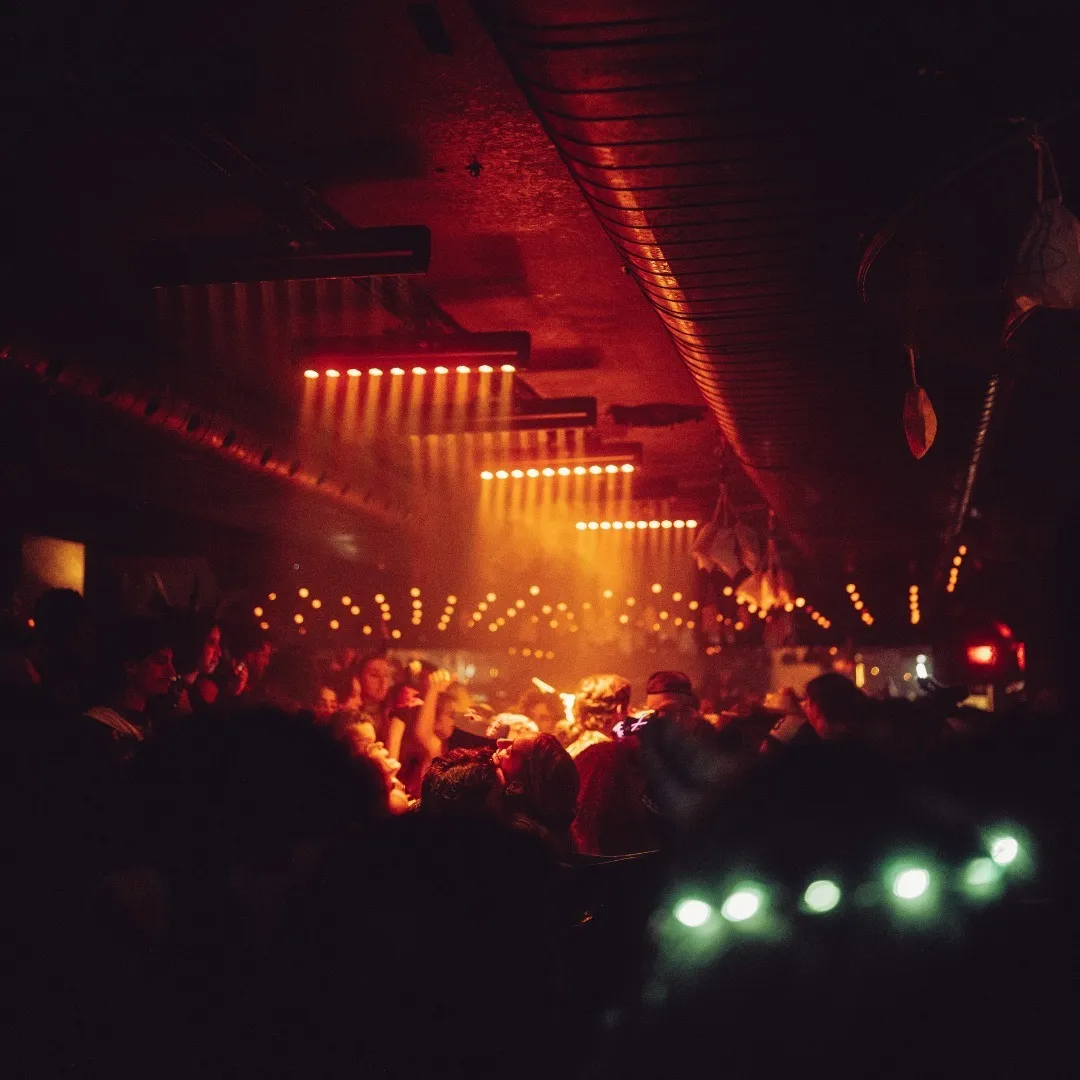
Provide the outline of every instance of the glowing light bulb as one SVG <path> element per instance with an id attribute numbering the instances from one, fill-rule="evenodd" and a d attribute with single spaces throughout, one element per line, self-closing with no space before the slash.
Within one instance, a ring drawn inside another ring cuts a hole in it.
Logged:
<path id="1" fill-rule="evenodd" d="M 643 520 L 639 520 L 635 523 L 638 529 L 646 529 L 649 523 Z"/>
<path id="2" fill-rule="evenodd" d="M 664 529 L 669 529 L 673 527 L 673 523 L 670 519 L 665 519 L 661 521 L 661 527 Z"/>
<path id="3" fill-rule="evenodd" d="M 812 882 L 805 891 L 803 897 L 804 904 L 809 911 L 816 913 L 824 913 L 834 909 L 839 903 L 841 896 L 841 890 L 835 882 L 825 879 Z"/>
<path id="4" fill-rule="evenodd" d="M 515 469 L 511 471 L 511 476 L 516 479 L 524 478 L 524 471 L 519 469 Z"/>
<path id="5" fill-rule="evenodd" d="M 340 372 L 336 369 L 327 369 L 325 373 L 326 377 L 335 379 L 340 377 Z"/>
<path id="6" fill-rule="evenodd" d="M 310 595 L 309 590 L 305 587 L 301 587 L 298 591 L 298 596 L 303 599 L 306 599 Z"/>
<path id="7" fill-rule="evenodd" d="M 962 557 L 968 553 L 968 549 L 966 545 L 960 545 L 958 548 L 958 555 Z"/>
<path id="8" fill-rule="evenodd" d="M 794 602 L 796 607 L 800 608 L 804 607 L 806 603 L 805 598 L 801 597 L 796 597 Z"/>
<path id="9" fill-rule="evenodd" d="M 383 372 L 382 369 L 375 367 L 369 369 L 368 374 L 373 377 L 377 377 L 382 376 Z"/>
<path id="10" fill-rule="evenodd" d="M 333 619 L 329 621 L 329 626 L 331 630 L 338 630 L 340 626 L 339 620 Z"/>
<path id="11" fill-rule="evenodd" d="M 445 375 L 449 373 L 449 370 L 446 366 L 435 366 L 434 370 L 435 374 L 440 375 Z"/>
<path id="12" fill-rule="evenodd" d="M 295 624 L 299 625 L 303 624 L 304 620 L 304 616 L 300 613 L 296 613 L 293 618 Z"/>
<path id="13" fill-rule="evenodd" d="M 362 373 L 360 369 L 356 368 L 349 368 L 346 373 L 350 377 L 359 377 Z"/>
<path id="14" fill-rule="evenodd" d="M 317 370 L 311 369 L 306 369 L 304 372 L 304 377 L 308 379 L 316 379 L 320 376 Z"/>
<path id="15" fill-rule="evenodd" d="M 590 466 L 588 470 L 590 474 L 595 475 L 600 475 L 603 471 L 600 465 L 594 465 Z"/>
<path id="16" fill-rule="evenodd" d="M 494 480 L 494 473 L 486 470 L 481 472 L 481 478 L 486 481 Z"/>
<path id="17" fill-rule="evenodd" d="M 516 367 L 511 364 L 502 364 L 500 370 L 505 374 L 512 374 L 516 372 Z"/>
<path id="18" fill-rule="evenodd" d="M 400 367 L 394 367 L 390 369 L 391 375 L 398 376 L 402 376 L 405 374 L 405 370 Z"/>
<path id="19" fill-rule="evenodd" d="M 495 474 L 496 478 L 503 480 L 507 479 L 509 477 L 509 473 L 504 470 L 498 470 Z"/>
<path id="20" fill-rule="evenodd" d="M 531 468 L 526 471 L 526 475 L 530 478 L 537 478 L 540 474 L 539 469 Z"/>
<path id="21" fill-rule="evenodd" d="M 268 600 L 272 602 L 277 599 L 277 595 L 274 591 L 268 594 Z"/>
<path id="22" fill-rule="evenodd" d="M 930 876 L 927 870 L 920 868 L 912 868 L 901 872 L 895 877 L 892 887 L 893 894 L 898 898 L 904 900 L 913 900 L 919 898 L 927 892 L 930 882 Z"/>
<path id="23" fill-rule="evenodd" d="M 605 589 L 602 594 L 605 599 L 612 599 L 614 594 L 612 589 Z"/>
<path id="24" fill-rule="evenodd" d="M 621 471 L 628 474 L 635 472 L 635 465 L 628 463 L 626 463 L 621 466 Z"/>
<path id="25" fill-rule="evenodd" d="M 993 861 L 985 857 L 972 860 L 965 869 L 964 878 L 965 884 L 978 889 L 994 884 L 998 879 L 999 873 Z"/>
<path id="26" fill-rule="evenodd" d="M 692 898 L 684 898 L 676 904 L 673 913 L 677 921 L 688 928 L 698 928 L 704 925 L 709 919 L 713 912 L 712 906 L 703 900 Z"/>
<path id="27" fill-rule="evenodd" d="M 354 616 L 358 616 L 360 613 L 360 607 L 357 605 L 351 605 L 349 611 Z"/>
<path id="28" fill-rule="evenodd" d="M 607 521 L 604 521 L 599 523 L 601 530 L 609 531 L 611 528 L 611 523 Z"/>
<path id="29" fill-rule="evenodd" d="M 626 613 L 622 613 L 619 617 L 619 622 L 626 625 L 629 621 L 629 617 Z"/>
<path id="30" fill-rule="evenodd" d="M 698 522 L 694 519 L 687 519 L 685 524 L 687 529 L 693 529 L 698 526 Z"/>
<path id="31" fill-rule="evenodd" d="M 721 915 L 730 922 L 742 922 L 754 916 L 759 910 L 761 906 L 761 895 L 756 889 L 744 888 L 732 893 L 725 901 L 721 908 Z"/>
<path id="32" fill-rule="evenodd" d="M 623 522 L 617 520 L 610 523 L 612 529 L 617 530 L 623 530 Z"/>
<path id="33" fill-rule="evenodd" d="M 578 521 L 576 524 L 576 530 L 583 531 L 587 529 L 587 523 L 583 521 Z"/>
<path id="34" fill-rule="evenodd" d="M 464 365 L 460 365 L 456 367 L 457 374 L 471 374 L 471 367 Z"/>
<path id="35" fill-rule="evenodd" d="M 586 474 L 587 470 L 582 466 L 578 466 L 573 469 L 573 474 L 581 476 Z M 560 468 L 560 475 L 566 475 Z"/>
<path id="36" fill-rule="evenodd" d="M 552 468 L 546 466 L 542 471 L 542 475 L 546 477 L 553 477 L 556 475 L 556 471 Z"/>
<path id="37" fill-rule="evenodd" d="M 422 376 L 428 374 L 425 368 L 418 366 L 412 369 L 412 373 L 418 376 Z"/>
<path id="38" fill-rule="evenodd" d="M 364 625 L 362 628 L 362 633 L 365 635 L 370 635 L 372 632 L 372 628 L 368 625 Z"/>
<path id="39" fill-rule="evenodd" d="M 264 611 L 262 607 L 257 606 L 253 609 L 253 613 L 256 618 L 260 618 L 264 615 Z"/>
<path id="40" fill-rule="evenodd" d="M 655 583 L 651 586 L 651 590 L 653 594 L 659 594 L 662 590 L 662 585 L 659 583 Z"/>
<path id="41" fill-rule="evenodd" d="M 680 592 L 674 592 L 672 595 L 672 600 L 677 603 L 682 601 L 684 595 Z"/>
<path id="42" fill-rule="evenodd" d="M 269 623 L 264 621 L 259 623 L 259 628 L 265 631 L 269 629 Z"/>
<path id="43" fill-rule="evenodd" d="M 590 521 L 588 524 L 588 528 L 593 531 L 598 530 L 600 526 L 598 522 L 594 521 Z"/>
<path id="44" fill-rule="evenodd" d="M 610 464 L 604 467 L 604 471 L 609 474 L 613 474 L 619 472 L 619 466 L 612 464 Z"/>
<path id="45" fill-rule="evenodd" d="M 999 837 L 992 842 L 990 848 L 990 855 L 993 862 L 1000 866 L 1006 866 L 1011 864 L 1017 859 L 1020 849 L 1019 844 L 1015 837 L 1007 835 Z"/>
<path id="46" fill-rule="evenodd" d="M 559 467 L 557 471 L 559 476 L 568 476 L 571 474 L 571 470 L 567 467 Z"/>
<path id="47" fill-rule="evenodd" d="M 482 374 L 491 374 L 493 371 L 493 367 L 487 364 L 483 364 L 478 366 L 478 372 Z"/>
<path id="48" fill-rule="evenodd" d="M 636 528 L 636 524 L 633 520 L 628 520 L 623 523 L 623 527 L 628 530 L 632 530 Z"/>
<path id="49" fill-rule="evenodd" d="M 648 523 L 648 527 L 651 529 L 660 529 L 660 522 L 657 520 L 650 520 Z"/>
<path id="50" fill-rule="evenodd" d="M 540 590 L 539 586 L 535 585 L 531 585 L 529 589 L 530 595 L 535 596 L 539 595 Z"/>
<path id="51" fill-rule="evenodd" d="M 312 608 L 317 610 L 321 608 L 322 604 L 321 599 L 312 599 L 311 604 Z"/>
<path id="52" fill-rule="evenodd" d="M 396 640 L 401 638 L 401 629 L 395 629 L 391 631 L 391 637 Z"/>

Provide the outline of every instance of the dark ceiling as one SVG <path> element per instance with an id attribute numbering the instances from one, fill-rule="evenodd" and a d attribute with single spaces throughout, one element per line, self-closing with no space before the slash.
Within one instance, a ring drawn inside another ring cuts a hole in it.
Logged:
<path id="1" fill-rule="evenodd" d="M 688 497 L 707 515 L 725 445 L 740 464 L 730 475 L 739 502 L 772 504 L 808 571 L 833 581 L 852 571 L 906 575 L 909 564 L 934 565 L 955 527 L 997 345 L 984 332 L 998 317 L 996 281 L 975 281 L 967 300 L 928 320 L 911 319 L 909 265 L 880 262 L 867 305 L 855 288 L 860 256 L 879 228 L 915 199 L 935 199 L 941 178 L 998 148 L 991 199 L 951 198 L 966 221 L 956 236 L 994 234 L 994 251 L 1009 250 L 1030 211 L 1033 157 L 1016 121 L 1049 117 L 1062 172 L 1076 176 L 1076 118 L 1060 120 L 1076 92 L 1073 50 L 1047 9 L 969 17 L 893 4 L 856 16 L 724 10 L 712 3 L 629 2 L 353 3 L 322 0 L 301 5 L 186 5 L 172 15 L 122 4 L 62 4 L 20 13 L 6 68 L 12 106 L 4 115 L 9 204 L 5 337 L 76 352 L 143 386 L 169 388 L 280 446 L 296 436 L 297 380 L 289 343 L 312 334 L 378 333 L 437 320 L 473 331 L 528 330 L 535 359 L 518 392 L 599 398 L 602 437 L 644 443 L 643 491 Z M 281 227 L 311 212 L 312 201 L 354 226 L 425 224 L 433 234 L 430 272 L 395 287 L 396 306 L 374 289 L 347 283 L 283 296 L 271 321 L 211 287 L 194 307 L 138 291 L 127 258 L 132 243 L 153 238 L 235 235 Z M 418 491 L 387 445 L 347 457 L 327 445 L 305 466 L 352 483 L 380 483 L 423 516 L 440 494 Z M 913 335 L 921 351 L 920 377 L 939 412 L 939 441 L 921 462 L 908 454 L 899 419 L 909 377 L 904 345 Z M 705 400 L 715 419 L 663 429 L 616 429 L 608 406 Z M 940 212 L 934 230 L 913 231 L 902 214 L 896 235 L 940 267 L 956 260 L 949 213 Z M 217 491 L 216 513 L 251 514 L 242 470 Z M 175 498 L 197 513 L 198 492 L 177 484 Z M 245 157 L 217 156 L 223 137 Z"/>

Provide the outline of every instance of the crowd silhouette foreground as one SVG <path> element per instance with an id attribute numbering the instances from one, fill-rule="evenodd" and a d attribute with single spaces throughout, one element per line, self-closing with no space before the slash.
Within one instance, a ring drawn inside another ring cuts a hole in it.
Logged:
<path id="1" fill-rule="evenodd" d="M 747 706 L 707 723 L 687 677 L 658 671 L 634 711 L 632 687 L 613 674 L 586 678 L 568 717 L 550 695 L 525 694 L 514 712 L 490 715 L 465 687 L 421 666 L 398 670 L 382 655 L 289 653 L 206 620 L 139 620 L 92 634 L 80 602 L 48 595 L 34 637 L 6 634 L 2 690 L 11 765 L 9 916 L 13 1034 L 6 1060 L 10 1076 L 660 1076 L 1007 1076 L 1066 1075 L 1075 1005 L 1076 727 L 1070 718 L 1018 714 L 973 722 L 945 692 L 908 702 L 873 702 L 836 674 L 825 674 L 775 711 Z"/>

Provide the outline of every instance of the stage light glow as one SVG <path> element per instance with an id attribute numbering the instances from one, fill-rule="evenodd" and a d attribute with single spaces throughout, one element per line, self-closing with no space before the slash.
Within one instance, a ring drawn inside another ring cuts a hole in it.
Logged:
<path id="1" fill-rule="evenodd" d="M 317 599 L 312 599 L 311 604 L 312 608 L 317 610 L 321 608 L 322 604 L 321 600 Z"/>
<path id="2" fill-rule="evenodd" d="M 516 479 L 524 478 L 524 471 L 519 469 L 515 469 L 511 471 L 511 476 Z"/>
<path id="3" fill-rule="evenodd" d="M 588 528 L 594 531 L 598 530 L 600 526 L 599 522 L 593 521 L 588 522 Z"/>
<path id="4" fill-rule="evenodd" d="M 545 467 L 542 471 L 542 475 L 546 477 L 554 477 L 556 473 L 555 469 L 549 467 Z"/>
<path id="5" fill-rule="evenodd" d="M 539 586 L 535 585 L 531 585 L 529 589 L 530 595 L 535 596 L 539 595 L 540 590 Z"/>
<path id="6" fill-rule="evenodd" d="M 358 616 L 360 613 L 360 607 L 357 605 L 350 605 L 350 613 L 355 616 Z"/>
<path id="7" fill-rule="evenodd" d="M 445 375 L 449 373 L 449 370 L 446 366 L 435 366 L 434 370 L 435 374 L 440 375 Z"/>
<path id="8" fill-rule="evenodd" d="M 693 529 L 698 526 L 698 522 L 694 519 L 687 519 L 685 524 L 687 529 Z"/>
<path id="9" fill-rule="evenodd" d="M 604 521 L 599 523 L 601 530 L 608 531 L 612 528 L 611 523 L 607 521 Z"/>
<path id="10" fill-rule="evenodd" d="M 360 369 L 354 368 L 349 368 L 346 373 L 350 377 L 359 377 L 362 373 Z"/>
<path id="11" fill-rule="evenodd" d="M 391 637 L 396 640 L 401 638 L 401 629 L 395 629 L 391 631 Z"/>
<path id="12" fill-rule="evenodd" d="M 364 625 L 362 628 L 362 633 L 365 635 L 370 635 L 372 632 L 372 627 L 369 625 Z"/>
<path id="13" fill-rule="evenodd" d="M 537 478 L 540 474 L 539 469 L 531 468 L 526 471 L 526 475 L 530 478 Z"/>
<path id="14" fill-rule="evenodd" d="M 541 607 L 541 613 L 545 615 L 550 615 L 553 610 L 550 604 L 546 604 Z"/>
<path id="15" fill-rule="evenodd" d="M 582 476 L 587 474 L 587 469 L 583 466 L 578 466 L 573 469 L 574 475 Z M 560 471 L 559 469 L 560 475 L 566 475 L 561 468 Z"/>
<path id="16" fill-rule="evenodd" d="M 335 379 L 340 377 L 340 372 L 336 369 L 327 369 L 325 373 L 326 377 L 329 378 Z"/>
<path id="17" fill-rule="evenodd" d="M 604 590 L 602 594 L 604 599 L 612 600 L 614 593 L 610 588 Z"/>
<path id="18" fill-rule="evenodd" d="M 494 479 L 494 473 L 484 470 L 486 471 L 481 472 L 481 478 L 484 480 L 490 480 Z"/>
<path id="19" fill-rule="evenodd" d="M 688 928 L 698 928 L 704 925 L 709 919 L 713 912 L 712 906 L 703 900 L 692 898 L 684 898 L 675 905 L 673 914 L 677 921 Z"/>
<path id="20" fill-rule="evenodd" d="M 994 839 L 990 846 L 990 855 L 993 862 L 1000 866 L 1008 866 L 1016 860 L 1020 851 L 1020 847 L 1016 837 L 1005 835 Z"/>
<path id="21" fill-rule="evenodd" d="M 259 623 L 260 629 L 264 630 L 269 630 L 269 623 L 264 621 Z"/>
<path id="22" fill-rule="evenodd" d="M 610 464 L 604 467 L 604 471 L 609 474 L 613 474 L 619 471 L 618 465 Z"/>
<path id="23" fill-rule="evenodd" d="M 928 890 L 930 883 L 930 876 L 928 871 L 922 868 L 912 868 L 899 872 L 893 880 L 892 891 L 895 896 L 902 900 L 914 900 L 924 895 Z"/>
<path id="24" fill-rule="evenodd" d="M 504 470 L 499 470 L 495 472 L 495 477 L 503 480 L 509 478 L 509 473 Z"/>
<path id="25" fill-rule="evenodd" d="M 405 369 L 398 367 L 392 367 L 390 370 L 390 374 L 396 376 L 403 376 L 405 373 Z"/>
<path id="26" fill-rule="evenodd" d="M 504 374 L 512 374 L 516 372 L 516 367 L 511 364 L 503 364 L 500 369 Z"/>
<path id="27" fill-rule="evenodd" d="M 662 585 L 659 583 L 655 583 L 651 586 L 651 590 L 653 594 L 658 594 L 662 592 Z"/>
<path id="28" fill-rule="evenodd" d="M 479 373 L 484 374 L 491 374 L 494 370 L 492 366 L 487 364 L 479 365 L 477 369 Z"/>
<path id="29" fill-rule="evenodd" d="M 621 613 L 619 617 L 619 622 L 626 625 L 629 621 L 629 615 L 625 613 Z"/>
<path id="30" fill-rule="evenodd" d="M 295 624 L 299 625 L 303 624 L 304 620 L 304 616 L 300 613 L 296 613 L 293 618 Z"/>
<path id="31" fill-rule="evenodd" d="M 970 663 L 983 666 L 995 664 L 997 657 L 997 651 L 994 645 L 988 644 L 972 646 L 967 649 L 967 657 Z"/>
<path id="32" fill-rule="evenodd" d="M 268 594 L 268 600 L 272 602 L 277 600 L 277 595 L 274 591 Z"/>
<path id="33" fill-rule="evenodd" d="M 636 523 L 636 527 L 639 529 L 646 529 L 648 526 L 648 522 L 643 520 L 638 520 Z"/>
<path id="34" fill-rule="evenodd" d="M 471 374 L 471 368 L 466 365 L 458 365 L 455 371 L 459 374 Z"/>
<path id="35" fill-rule="evenodd" d="M 677 519 L 672 522 L 674 528 L 681 529 L 685 527 L 685 521 L 681 519 Z"/>
<path id="36" fill-rule="evenodd" d="M 806 908 L 813 913 L 825 913 L 834 909 L 839 903 L 841 896 L 841 890 L 835 882 L 825 879 L 812 882 L 804 892 L 803 899 Z"/>
<path id="37" fill-rule="evenodd" d="M 340 624 L 338 620 L 333 619 L 329 621 L 329 626 L 331 630 L 337 630 L 340 628 Z"/>
<path id="38" fill-rule="evenodd" d="M 308 598 L 310 594 L 308 589 L 305 587 L 301 587 L 298 591 L 298 596 L 302 599 Z"/>
<path id="39" fill-rule="evenodd" d="M 994 884 L 999 878 L 999 872 L 991 859 L 982 857 L 971 860 L 967 865 L 964 872 L 964 879 L 965 885 L 977 890 Z"/>
<path id="40" fill-rule="evenodd" d="M 624 463 L 621 467 L 621 471 L 628 474 L 635 472 L 635 465 L 628 463 Z"/>
<path id="41" fill-rule="evenodd" d="M 419 376 L 423 376 L 427 374 L 426 369 L 418 366 L 413 368 L 412 371 L 413 374 Z"/>
<path id="42" fill-rule="evenodd" d="M 722 593 L 725 597 L 729 597 L 733 595 L 733 589 L 731 585 L 723 587 Z"/>
<path id="43" fill-rule="evenodd" d="M 253 609 L 253 613 L 256 618 L 261 618 L 264 613 L 264 608 L 257 606 Z"/>
<path id="44" fill-rule="evenodd" d="M 721 908 L 721 915 L 730 922 L 741 922 L 751 918 L 761 909 L 762 896 L 759 890 L 747 887 L 739 889 L 726 898 Z"/>
<path id="45" fill-rule="evenodd" d="M 618 531 L 623 529 L 623 522 L 617 520 L 612 522 L 611 523 L 611 528 Z"/>
<path id="46" fill-rule="evenodd" d="M 677 603 L 682 601 L 684 595 L 680 592 L 677 591 L 672 594 L 672 600 Z"/>
<path id="47" fill-rule="evenodd" d="M 567 476 L 571 475 L 571 470 L 567 467 L 559 467 L 557 471 L 559 476 Z"/>
<path id="48" fill-rule="evenodd" d="M 576 530 L 583 531 L 587 529 L 588 525 L 585 521 L 578 521 L 576 524 Z"/>
<path id="49" fill-rule="evenodd" d="M 382 376 L 383 372 L 380 368 L 371 368 L 368 372 L 370 376 L 379 377 L 377 376 Z"/>
<path id="50" fill-rule="evenodd" d="M 961 557 L 966 556 L 968 549 L 966 545 L 960 545 L 958 548 L 958 555 Z"/>
<path id="51" fill-rule="evenodd" d="M 657 520 L 650 520 L 648 523 L 648 527 L 651 529 L 660 529 L 660 522 Z"/>
<path id="52" fill-rule="evenodd" d="M 308 379 L 316 379 L 320 376 L 317 370 L 311 369 L 306 369 L 304 372 L 304 377 Z"/>
<path id="53" fill-rule="evenodd" d="M 628 520 L 623 523 L 623 527 L 628 530 L 632 530 L 636 528 L 636 524 L 633 520 Z"/>
<path id="54" fill-rule="evenodd" d="M 590 466 L 588 470 L 590 474 L 595 475 L 600 475 L 604 470 L 598 465 L 594 465 Z"/>
<path id="55" fill-rule="evenodd" d="M 803 608 L 806 603 L 805 598 L 800 596 L 795 599 L 794 603 L 797 608 Z"/>

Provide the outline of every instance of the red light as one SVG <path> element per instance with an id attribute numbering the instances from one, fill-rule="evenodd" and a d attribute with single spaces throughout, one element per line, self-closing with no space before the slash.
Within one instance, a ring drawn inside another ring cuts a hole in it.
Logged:
<path id="1" fill-rule="evenodd" d="M 997 651 L 994 645 L 987 644 L 982 645 L 970 646 L 967 650 L 967 656 L 970 663 L 978 665 L 991 665 L 995 663 L 997 658 Z"/>
<path id="2" fill-rule="evenodd" d="M 1019 642 L 1016 646 L 1015 654 L 1018 668 L 1022 672 L 1026 670 L 1026 650 L 1024 642 Z"/>

